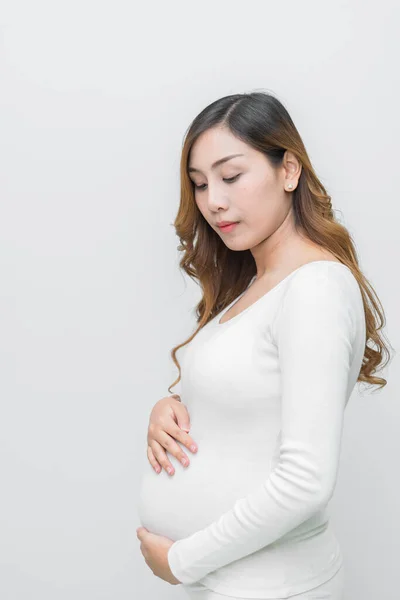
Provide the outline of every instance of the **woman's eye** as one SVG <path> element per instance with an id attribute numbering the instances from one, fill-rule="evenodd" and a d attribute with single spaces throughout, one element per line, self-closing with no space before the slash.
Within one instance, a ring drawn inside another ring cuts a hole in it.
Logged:
<path id="1" fill-rule="evenodd" d="M 240 176 L 240 174 L 230 178 L 223 178 L 224 181 L 228 183 L 232 183 L 237 180 Z M 194 184 L 194 187 L 199 190 L 204 190 L 207 185 L 207 184 L 198 185 Z"/>
<path id="2" fill-rule="evenodd" d="M 241 174 L 237 174 L 236 176 L 230 178 L 226 178 L 223 180 L 229 183 L 232 183 L 238 179 L 240 175 Z"/>

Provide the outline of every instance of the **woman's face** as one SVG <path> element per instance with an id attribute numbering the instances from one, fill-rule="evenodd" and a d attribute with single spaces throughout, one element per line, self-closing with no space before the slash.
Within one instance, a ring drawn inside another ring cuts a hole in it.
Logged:
<path id="1" fill-rule="evenodd" d="M 280 168 L 273 168 L 264 155 L 233 135 L 227 128 L 216 127 L 203 132 L 192 146 L 188 171 L 194 185 L 195 201 L 202 215 L 231 250 L 242 250 L 252 248 L 273 234 L 285 220 L 292 206 L 291 193 L 284 189 L 291 182 L 295 190 L 299 174 L 299 166 L 296 158 L 291 153 L 286 152 L 283 164 Z M 238 222 L 231 230 L 220 229 L 217 224 L 220 220 Z M 213 167 L 213 163 L 231 155 L 240 154 Z"/>

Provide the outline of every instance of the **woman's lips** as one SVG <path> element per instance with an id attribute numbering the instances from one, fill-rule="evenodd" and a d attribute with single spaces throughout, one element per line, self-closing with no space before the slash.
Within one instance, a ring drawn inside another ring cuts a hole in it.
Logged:
<path id="1" fill-rule="evenodd" d="M 223 226 L 219 226 L 219 229 L 223 232 L 229 232 L 239 223 L 237 222 L 227 225 Z"/>

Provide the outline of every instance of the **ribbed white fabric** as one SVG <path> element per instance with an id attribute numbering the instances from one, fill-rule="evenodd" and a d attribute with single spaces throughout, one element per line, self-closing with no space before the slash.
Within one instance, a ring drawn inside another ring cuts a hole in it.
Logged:
<path id="1" fill-rule="evenodd" d="M 182 362 L 181 397 L 191 416 L 191 435 L 199 443 L 198 455 L 190 455 L 191 465 L 186 470 L 177 463 L 175 476 L 145 475 L 141 491 L 141 523 L 152 531 L 176 540 L 167 554 L 171 571 L 187 587 L 197 581 L 222 594 L 250 598 L 282 598 L 311 589 L 332 577 L 342 565 L 342 554 L 329 522 L 326 507 L 334 491 L 339 465 L 344 411 L 359 374 L 365 347 L 365 316 L 360 288 L 350 269 L 343 264 L 332 261 L 313 261 L 296 269 L 265 295 L 236 316 L 221 324 L 219 320 L 236 300 L 203 328 L 186 348 Z"/>

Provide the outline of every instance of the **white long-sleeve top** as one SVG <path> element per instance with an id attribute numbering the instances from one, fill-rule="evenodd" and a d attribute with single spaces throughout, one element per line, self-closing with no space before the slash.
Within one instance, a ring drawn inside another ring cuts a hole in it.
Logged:
<path id="1" fill-rule="evenodd" d="M 327 506 L 335 487 L 339 465 L 344 411 L 359 374 L 365 349 L 365 316 L 360 288 L 350 269 L 342 263 L 321 260 L 308 263 L 296 269 L 267 293 L 240 313 L 221 324 L 220 319 L 237 299 L 204 327 L 179 355 L 182 371 L 180 394 L 191 417 L 191 435 L 198 444 L 198 453 L 190 456 L 191 465 L 186 470 L 170 455 L 176 471 L 172 478 L 163 472 L 158 475 L 149 469 L 142 482 L 139 513 L 143 525 L 151 531 L 175 540 L 167 555 L 171 571 L 187 587 L 199 582 L 218 593 L 249 598 L 278 598 L 303 592 L 323 583 L 335 574 L 342 564 L 340 547 L 330 525 Z"/>

